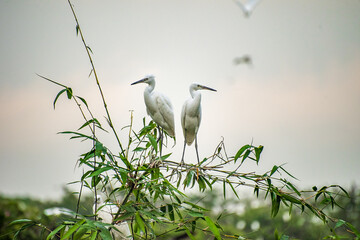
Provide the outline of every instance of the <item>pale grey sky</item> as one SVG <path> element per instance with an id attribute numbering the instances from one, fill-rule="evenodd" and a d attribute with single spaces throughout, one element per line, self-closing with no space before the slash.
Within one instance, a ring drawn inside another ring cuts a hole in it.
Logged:
<path id="1" fill-rule="evenodd" d="M 358 173 L 360 166 L 360 0 L 322 0 L 316 1 L 262 0 L 249 19 L 244 18 L 240 8 L 231 0 L 152 0 L 110 1 L 78 0 L 73 3 L 88 43 L 94 53 L 94 59 L 117 129 L 129 123 L 129 109 L 134 110 L 135 123 L 138 127 L 146 113 L 143 98 L 144 86 L 130 86 L 130 83 L 148 74 L 155 74 L 157 82 L 156 89 L 171 97 L 175 110 L 176 132 L 178 144 L 172 149 L 174 158 L 180 160 L 183 140 L 180 124 L 180 113 L 183 102 L 189 97 L 188 86 L 195 81 L 215 89 L 219 92 L 202 92 L 203 119 L 198 136 L 201 157 L 210 155 L 223 136 L 229 153 L 233 154 L 243 145 L 252 142 L 265 146 L 260 166 L 246 164 L 243 171 L 264 171 L 276 164 L 287 163 L 286 168 L 301 180 L 295 184 L 304 187 L 315 185 L 360 183 Z M 0 104 L 2 111 L 0 122 L 0 193 L 52 198 L 60 195 L 62 185 L 79 179 L 79 170 L 75 169 L 76 160 L 89 146 L 56 134 L 60 131 L 77 129 L 83 122 L 75 106 L 63 98 L 59 100 L 56 111 L 51 106 L 59 88 L 37 77 L 36 73 L 49 77 L 72 87 L 75 93 L 86 98 L 101 121 L 104 115 L 94 80 L 88 77 L 90 66 L 80 39 L 76 36 L 74 19 L 66 1 L 40 1 L 1 0 L 0 5 Z M 233 58 L 251 54 L 253 66 L 233 65 Z M 195 155 L 193 147 L 187 150 L 188 161 Z M 104 141 L 115 148 L 111 136 Z M 121 132 L 122 139 L 126 139 L 126 132 Z"/>

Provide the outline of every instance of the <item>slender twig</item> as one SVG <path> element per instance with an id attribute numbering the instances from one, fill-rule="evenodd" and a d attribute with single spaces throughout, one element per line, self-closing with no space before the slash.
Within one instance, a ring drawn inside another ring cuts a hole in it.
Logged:
<path id="1" fill-rule="evenodd" d="M 121 154 L 125 157 L 124 149 L 123 148 L 117 133 L 113 125 L 110 114 L 108 110 L 107 104 L 98 78 L 97 72 L 94 65 L 93 60 L 90 53 L 92 51 L 88 45 L 87 45 L 85 40 L 76 14 L 72 4 L 70 0 L 68 0 L 69 5 L 71 9 L 75 20 L 77 25 L 76 26 L 77 31 L 80 35 L 82 41 L 88 56 L 96 82 L 97 85 L 104 105 L 104 108 L 106 112 L 108 122 L 115 136 L 121 151 L 120 155 Z"/>

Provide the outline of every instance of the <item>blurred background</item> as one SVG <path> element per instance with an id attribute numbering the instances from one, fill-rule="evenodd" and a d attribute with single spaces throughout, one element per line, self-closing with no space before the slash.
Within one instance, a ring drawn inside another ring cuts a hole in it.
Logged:
<path id="1" fill-rule="evenodd" d="M 198 135 L 200 158 L 211 155 L 219 142 L 224 138 L 228 154 L 233 155 L 244 144 L 264 145 L 264 149 L 259 166 L 248 164 L 243 165 L 242 172 L 255 171 L 261 173 L 285 162 L 286 169 L 299 179 L 295 184 L 304 188 L 319 185 L 339 184 L 349 189 L 360 183 L 358 172 L 360 168 L 360 0 L 328 0 L 310 1 L 266 0 L 260 1 L 250 16 L 246 17 L 240 7 L 232 0 L 151 0 L 113 1 L 75 0 L 73 4 L 88 44 L 94 54 L 94 61 L 113 120 L 122 140 L 127 140 L 127 132 L 119 130 L 130 122 L 130 110 L 134 110 L 134 127 L 138 130 L 146 113 L 143 97 L 144 86 L 129 84 L 149 74 L 155 75 L 157 84 L 155 89 L 170 97 L 174 106 L 177 144 L 174 148 L 168 148 L 164 152 L 173 152 L 173 161 L 181 158 L 183 137 L 180 122 L 181 105 L 189 96 L 189 84 L 196 82 L 217 89 L 218 92 L 202 92 L 203 119 Z M 38 200 L 57 201 L 64 197 L 64 185 L 79 179 L 82 170 L 75 167 L 80 154 L 90 148 L 89 143 L 80 143 L 56 133 L 67 130 L 77 130 L 84 122 L 75 105 L 63 96 L 59 99 L 54 112 L 53 101 L 60 88 L 40 78 L 35 74 L 40 74 L 71 87 L 75 94 L 85 98 L 100 121 L 106 126 L 105 116 L 94 79 L 89 75 L 91 67 L 80 39 L 76 34 L 76 25 L 67 1 L 39 1 L 2 0 L 0 4 L 0 121 L 0 194 L 9 197 L 27 197 Z M 194 147 L 187 149 L 186 162 L 196 162 Z M 118 151 L 111 134 L 103 137 L 107 145 Z"/>

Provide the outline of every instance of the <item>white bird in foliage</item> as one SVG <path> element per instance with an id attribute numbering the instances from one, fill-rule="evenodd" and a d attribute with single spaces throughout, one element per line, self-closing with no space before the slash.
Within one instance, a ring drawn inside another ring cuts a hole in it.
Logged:
<path id="1" fill-rule="evenodd" d="M 181 163 L 182 165 L 184 162 L 184 157 L 186 144 L 191 145 L 195 141 L 195 146 L 197 157 L 198 163 L 200 163 L 199 158 L 197 140 L 197 133 L 200 125 L 201 119 L 201 93 L 197 90 L 205 90 L 216 91 L 216 90 L 199 84 L 193 83 L 189 88 L 191 96 L 184 104 L 182 110 L 181 116 L 181 120 L 184 137 L 184 145 Z"/>
<path id="2" fill-rule="evenodd" d="M 174 117 L 173 108 L 169 98 L 158 92 L 154 91 L 155 85 L 155 80 L 154 76 L 150 75 L 142 79 L 131 84 L 132 85 L 140 83 L 146 83 L 149 85 L 145 88 L 144 95 L 144 99 L 148 115 L 154 120 L 157 125 L 167 132 L 170 136 L 175 137 L 175 131 Z M 160 135 L 161 144 L 160 147 L 160 156 L 161 154 L 162 142 L 163 132 L 161 132 Z"/>
<path id="3" fill-rule="evenodd" d="M 241 8 L 245 16 L 245 17 L 249 17 L 255 8 L 256 6 L 261 0 L 246 0 L 244 4 L 241 0 L 234 0 L 237 5 Z"/>
<path id="4" fill-rule="evenodd" d="M 115 204 L 109 203 L 105 203 L 100 195 L 97 195 L 96 200 L 93 207 L 93 211 L 96 216 L 97 214 L 98 220 L 99 220 L 105 223 L 111 224 L 113 222 L 113 218 L 114 218 L 119 209 Z M 113 226 L 115 226 L 116 227 L 118 231 L 111 229 L 110 231 L 113 237 L 113 239 L 120 240 L 126 240 L 133 239 L 131 233 L 130 229 L 127 222 L 125 221 L 124 221 Z"/>

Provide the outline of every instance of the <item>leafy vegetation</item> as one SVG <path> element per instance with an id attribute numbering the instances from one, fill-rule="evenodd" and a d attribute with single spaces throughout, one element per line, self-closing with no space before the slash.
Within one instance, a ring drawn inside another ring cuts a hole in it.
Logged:
<path id="1" fill-rule="evenodd" d="M 290 180 L 295 178 L 282 166 L 274 166 L 264 173 L 242 172 L 242 165 L 246 160 L 259 164 L 264 146 L 249 144 L 240 147 L 236 153 L 227 154 L 224 141 L 220 141 L 213 154 L 205 158 L 198 164 L 187 164 L 179 165 L 179 159 L 173 159 L 171 154 L 160 156 L 159 152 L 160 146 L 157 140 L 159 133 L 155 123 L 144 118 L 142 129 L 133 130 L 133 116 L 131 116 L 129 125 L 123 128 L 124 136 L 120 136 L 114 126 L 92 58 L 92 51 L 86 42 L 72 4 L 68 1 L 76 22 L 76 32 L 80 37 L 91 64 L 90 74 L 94 77 L 106 114 L 106 127 L 93 113 L 85 98 L 78 96 L 72 88 L 56 81 L 43 76 L 38 76 L 55 84 L 61 88 L 53 103 L 55 108 L 58 99 L 64 95 L 77 106 L 84 121 L 77 131 L 64 131 L 60 133 L 88 143 L 89 148 L 78 160 L 78 166 L 86 169 L 79 181 L 80 189 L 77 195 L 78 200 L 73 203 L 73 212 L 63 220 L 47 225 L 38 217 L 28 217 L 24 211 L 24 217 L 13 221 L 9 226 L 19 226 L 13 237 L 21 236 L 30 227 L 40 230 L 34 233 L 47 239 L 112 239 L 110 229 L 120 222 L 127 221 L 131 228 L 131 233 L 134 239 L 153 239 L 157 238 L 168 239 L 172 235 L 183 235 L 191 239 L 206 239 L 210 237 L 216 239 L 244 239 L 253 237 L 246 227 L 240 231 L 227 231 L 222 222 L 223 214 L 216 216 L 213 212 L 185 194 L 186 189 L 196 188 L 201 192 L 215 192 L 215 188 L 219 188 L 225 200 L 232 194 L 239 199 L 239 188 L 250 188 L 256 197 L 267 199 L 270 203 L 270 214 L 273 219 L 285 210 L 292 216 L 298 212 L 308 214 L 315 217 L 332 229 L 344 228 L 355 237 L 360 236 L 355 227 L 348 222 L 334 218 L 325 211 L 328 207 L 338 208 L 341 197 L 349 197 L 348 191 L 337 185 L 326 186 L 305 191 L 298 189 Z M 85 187 L 95 195 L 101 194 L 116 204 L 119 210 L 114 214 L 112 225 L 98 221 L 95 214 L 80 211 Z M 117 145 L 117 149 L 111 149 L 103 143 L 98 131 L 112 134 Z M 282 235 L 277 226 L 272 234 L 279 239 L 288 239 L 287 235 Z M 333 232 L 328 238 L 341 238 Z M 171 136 L 165 135 L 166 142 L 171 141 Z M 263 218 L 270 222 L 276 222 L 268 218 Z M 265 223 L 259 221 L 259 227 Z M 335 221 L 335 226 L 330 224 Z M 251 231 L 257 228 L 253 226 Z"/>

